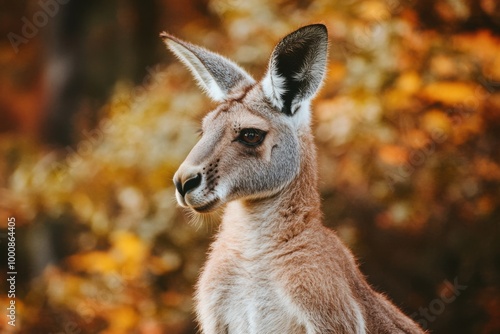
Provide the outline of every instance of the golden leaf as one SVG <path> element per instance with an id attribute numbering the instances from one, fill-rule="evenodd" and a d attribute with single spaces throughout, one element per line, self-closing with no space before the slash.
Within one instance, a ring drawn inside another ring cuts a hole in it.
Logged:
<path id="1" fill-rule="evenodd" d="M 414 71 L 410 71 L 408 72 L 404 72 L 397 80 L 395 84 L 396 87 L 403 92 L 407 93 L 408 94 L 412 94 L 416 92 L 420 89 L 421 85 L 421 79 L 418 73 Z"/>
<path id="2" fill-rule="evenodd" d="M 101 251 L 93 251 L 88 253 L 78 254 L 74 255 L 67 259 L 68 263 L 74 270 L 87 272 L 92 273 L 99 273 L 103 274 L 115 272 L 117 269 L 117 263 L 115 259 L 109 253 Z"/>
<path id="3" fill-rule="evenodd" d="M 144 259 L 147 254 L 147 248 L 143 241 L 136 235 L 132 233 L 124 231 L 119 231 L 112 235 L 111 239 L 113 247 L 112 250 L 113 253 L 120 262 L 132 261 L 133 262 L 140 262 Z"/>
<path id="4" fill-rule="evenodd" d="M 422 127 L 430 134 L 434 133 L 438 131 L 447 135 L 449 134 L 452 128 L 451 121 L 447 115 L 442 111 L 438 109 L 433 109 L 424 114 L 422 121 Z"/>
<path id="5" fill-rule="evenodd" d="M 418 111 L 415 107 L 415 102 L 411 95 L 406 91 L 396 88 L 386 90 L 383 94 L 383 101 L 386 109 L 393 110 Z"/>
<path id="6" fill-rule="evenodd" d="M 132 330 L 137 327 L 139 321 L 139 317 L 136 311 L 132 307 L 128 306 L 124 306 L 106 311 L 106 317 L 109 323 L 109 327 L 102 333 L 113 334 L 124 333 Z"/>
<path id="7" fill-rule="evenodd" d="M 463 104 L 469 106 L 475 106 L 480 102 L 482 102 L 484 95 L 482 89 L 476 85 L 468 83 L 448 81 L 432 82 L 424 87 L 421 92 L 422 97 L 433 102 L 439 102 L 450 105 L 457 104 Z"/>
<path id="8" fill-rule="evenodd" d="M 148 248 L 144 242 L 136 235 L 132 233 L 124 231 L 118 231 L 113 234 L 111 238 L 112 244 L 112 248 L 111 252 L 116 260 L 120 265 L 121 272 L 128 277 L 137 277 L 142 271 L 145 259 L 148 253 Z"/>

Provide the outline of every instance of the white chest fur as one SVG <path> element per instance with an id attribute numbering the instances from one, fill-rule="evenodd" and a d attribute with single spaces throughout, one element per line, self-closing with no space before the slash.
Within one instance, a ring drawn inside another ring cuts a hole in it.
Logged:
<path id="1" fill-rule="evenodd" d="M 234 287 L 232 292 L 225 301 L 224 309 L 226 310 L 225 319 L 228 325 L 229 333 L 305 333 L 304 329 L 300 329 L 299 321 L 293 314 L 289 308 L 286 299 L 278 286 L 268 277 L 264 274 L 265 270 L 261 270 L 260 274 L 254 275 L 250 272 L 240 275 L 234 277 Z"/>
<path id="2" fill-rule="evenodd" d="M 266 243 L 266 238 L 261 235 L 255 235 L 255 230 L 245 228 L 249 223 L 240 220 L 236 203 L 232 203 L 233 209 L 228 211 L 233 213 L 231 230 L 223 230 L 218 239 L 213 245 L 212 252 L 201 277 L 198 288 L 198 301 L 204 301 L 198 304 L 198 314 L 206 319 L 203 323 L 213 323 L 214 333 L 246 334 L 278 333 L 305 334 L 307 324 L 301 319 L 279 281 L 279 273 L 274 262 L 276 257 L 274 246 Z"/>
<path id="3" fill-rule="evenodd" d="M 202 277 L 199 288 L 199 293 L 204 295 L 206 300 L 210 300 L 211 307 L 210 314 L 217 318 L 216 322 L 221 323 L 228 333 L 246 334 L 279 333 L 306 333 L 305 328 L 301 325 L 301 321 L 296 315 L 287 297 L 275 279 L 272 264 L 267 262 L 265 257 L 256 262 L 249 262 L 238 255 L 226 253 L 226 263 L 230 264 L 225 271 L 210 272 L 211 263 L 207 263 L 207 268 Z M 204 277 L 210 278 L 218 274 L 218 286 L 214 286 L 209 282 L 204 283 Z M 219 252 L 215 248 L 213 252 Z"/>

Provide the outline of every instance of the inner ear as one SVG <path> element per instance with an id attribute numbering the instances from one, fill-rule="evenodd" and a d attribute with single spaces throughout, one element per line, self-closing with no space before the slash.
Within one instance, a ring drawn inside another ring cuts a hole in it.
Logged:
<path id="1" fill-rule="evenodd" d="M 276 65 L 278 72 L 285 80 L 285 84 L 286 90 L 282 93 L 281 97 L 283 101 L 283 112 L 288 115 L 292 114 L 296 111 L 292 109 L 292 102 L 296 96 L 302 95 L 301 88 L 305 84 L 301 81 L 305 80 L 300 74 L 300 70 L 305 65 L 303 60 L 309 58 L 308 55 L 311 51 L 309 47 L 304 44 L 303 41 L 296 41 L 295 45 L 289 46 L 288 50 L 284 50 L 278 53 L 276 59 Z"/>
<path id="2" fill-rule="evenodd" d="M 319 24 L 314 24 L 299 29 L 284 37 L 275 48 L 271 56 L 268 71 L 262 82 L 264 93 L 271 103 L 278 109 L 288 115 L 293 115 L 303 104 L 308 102 L 317 92 L 323 80 L 326 69 L 326 63 L 328 43 L 328 36 L 326 26 Z"/>

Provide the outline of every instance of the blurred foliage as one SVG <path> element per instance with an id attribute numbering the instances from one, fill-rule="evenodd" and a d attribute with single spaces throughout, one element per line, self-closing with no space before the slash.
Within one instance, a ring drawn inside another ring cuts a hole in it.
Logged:
<path id="1" fill-rule="evenodd" d="M 417 320 L 422 318 L 417 311 L 441 296 L 447 283 L 457 281 L 468 287 L 435 318 L 426 320 L 426 327 L 436 333 L 492 333 L 500 331 L 499 247 L 500 197 L 500 40 L 498 33 L 498 5 L 493 1 L 470 2 L 459 0 L 416 2 L 391 0 L 313 1 L 213 0 L 206 3 L 206 19 L 188 20 L 175 34 L 235 59 L 258 78 L 264 71 L 271 50 L 279 38 L 298 27 L 311 22 L 323 22 L 330 28 L 330 59 L 327 81 L 314 104 L 314 128 L 319 149 L 321 188 L 326 221 L 356 253 L 369 280 Z M 176 208 L 171 177 L 196 140 L 197 123 L 210 106 L 185 69 L 176 62 L 164 67 L 155 67 L 139 86 L 118 82 L 109 103 L 100 111 L 97 127 L 89 128 L 84 122 L 77 130 L 80 140 L 75 146 L 56 151 L 32 140 L 4 134 L 0 139 L 0 216 L 17 218 L 20 271 L 18 286 L 18 320 L 22 333 L 194 333 L 191 295 L 215 224 L 188 224 L 190 218 Z M 4 294 L 0 296 L 0 305 L 9 302 Z M 0 326 L 6 328 L 6 319 L 2 316 Z M 6 269 L 0 275 L 4 285 Z M 485 20 L 476 19 L 478 10 Z"/>

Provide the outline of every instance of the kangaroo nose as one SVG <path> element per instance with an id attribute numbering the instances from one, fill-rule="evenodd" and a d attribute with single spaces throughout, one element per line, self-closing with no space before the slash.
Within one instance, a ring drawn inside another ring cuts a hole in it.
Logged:
<path id="1" fill-rule="evenodd" d="M 199 186 L 201 182 L 201 175 L 202 174 L 199 173 L 195 174 L 188 174 L 187 177 L 180 176 L 174 180 L 174 185 L 175 183 L 176 188 L 182 197 L 184 197 L 186 193 L 195 188 Z"/>

